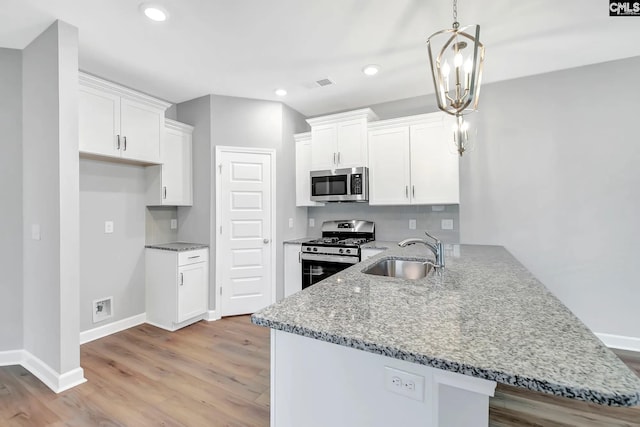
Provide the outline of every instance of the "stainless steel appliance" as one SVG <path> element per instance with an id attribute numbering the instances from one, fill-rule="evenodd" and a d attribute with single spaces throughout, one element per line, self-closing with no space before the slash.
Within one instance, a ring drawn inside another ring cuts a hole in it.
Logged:
<path id="1" fill-rule="evenodd" d="M 302 290 L 360 261 L 361 257 L 361 245 L 375 239 L 375 225 L 372 221 L 358 220 L 339 220 L 335 221 L 325 221 L 322 225 L 322 237 L 308 242 L 301 245 L 302 277 Z"/>
<path id="2" fill-rule="evenodd" d="M 364 167 L 352 168 L 330 170 L 314 171 L 310 171 L 311 189 L 311 200 L 319 202 L 364 202 L 368 201 L 368 168 Z"/>

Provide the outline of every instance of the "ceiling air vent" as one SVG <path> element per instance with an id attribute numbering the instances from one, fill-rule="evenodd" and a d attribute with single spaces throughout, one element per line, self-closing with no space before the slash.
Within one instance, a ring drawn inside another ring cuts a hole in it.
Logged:
<path id="1" fill-rule="evenodd" d="M 315 83 L 318 85 L 316 86 L 322 87 L 332 85 L 335 83 L 328 78 L 324 78 L 319 80 L 318 79 Z"/>

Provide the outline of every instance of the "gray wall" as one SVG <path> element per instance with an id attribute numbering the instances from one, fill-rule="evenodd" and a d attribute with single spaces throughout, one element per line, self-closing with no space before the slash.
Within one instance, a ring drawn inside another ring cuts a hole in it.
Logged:
<path id="1" fill-rule="evenodd" d="M 145 223 L 146 229 L 145 238 L 146 244 L 152 244 L 172 242 L 178 241 L 178 229 L 171 229 L 171 219 L 177 219 L 177 208 L 173 206 L 167 206 L 165 207 L 146 207 Z"/>
<path id="2" fill-rule="evenodd" d="M 146 237 L 145 223 L 147 212 L 145 204 L 145 167 L 96 160 L 82 159 L 80 163 L 80 306 L 80 330 L 84 331 L 140 314 L 145 313 L 145 275 L 144 248 Z M 93 300 L 113 296 L 113 317 L 98 323 L 93 323 L 92 316 Z M 104 234 L 104 221 L 114 221 L 114 233 Z"/>
<path id="3" fill-rule="evenodd" d="M 326 204 L 325 206 L 309 208 L 308 217 L 315 219 L 315 227 L 308 227 L 307 235 L 311 237 L 317 237 L 321 235 L 321 226 L 323 221 L 329 220 L 352 219 L 360 219 L 374 221 L 376 225 L 376 240 L 383 241 L 399 241 L 408 237 L 423 237 L 425 229 L 445 243 L 459 243 L 459 205 L 443 205 L 444 211 L 433 211 L 431 206 L 372 206 L 362 203 L 341 203 L 339 204 Z M 441 230 L 441 219 L 454 219 L 454 230 Z M 409 230 L 409 219 L 417 219 L 416 230 Z"/>
<path id="4" fill-rule="evenodd" d="M 79 248 L 78 163 L 78 61 L 78 29 L 57 21 L 23 50 L 23 228 L 25 236 L 23 251 L 24 299 L 24 348 L 56 371 L 62 373 L 79 367 L 79 314 L 78 310 L 79 280 Z M 41 240 L 31 240 L 31 226 L 39 223 L 41 230 Z"/>
<path id="5" fill-rule="evenodd" d="M 22 54 L 20 50 L 0 49 L 0 131 L 2 138 L 2 154 L 0 158 L 0 182 L 4 183 L 0 188 L 0 197 L 4 203 L 0 213 L 0 269 L 3 273 L 0 277 L 0 351 L 16 350 L 23 348 L 22 236 Z"/>
<path id="6" fill-rule="evenodd" d="M 461 238 L 464 243 L 484 243 L 504 245 L 595 332 L 640 338 L 640 264 L 637 259 L 640 252 L 640 167 L 640 145 L 638 141 L 638 115 L 635 103 L 638 90 L 633 77 L 640 74 L 640 57 L 628 59 L 483 86 L 477 121 L 481 123 L 476 150 L 464 156 L 461 165 Z"/>

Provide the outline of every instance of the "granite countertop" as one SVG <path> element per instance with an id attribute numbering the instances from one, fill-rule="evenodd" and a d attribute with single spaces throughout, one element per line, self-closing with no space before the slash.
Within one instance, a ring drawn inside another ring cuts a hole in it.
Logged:
<path id="1" fill-rule="evenodd" d="M 179 252 L 186 251 L 208 248 L 208 245 L 204 244 L 197 243 L 177 242 L 169 242 L 171 243 L 153 244 L 149 245 L 145 245 L 145 248 L 173 251 Z"/>
<path id="2" fill-rule="evenodd" d="M 392 257 L 434 258 L 424 245 L 412 245 L 405 248 L 395 247 L 351 267 L 254 314 L 252 323 L 370 352 L 463 374 L 543 392 L 606 405 L 631 406 L 640 404 L 640 379 L 525 268 L 502 247 L 459 245 L 459 257 L 449 256 L 446 260 L 447 267 L 442 274 L 433 273 L 422 279 L 413 281 L 365 274 L 361 271 L 381 258 Z"/>
<path id="3" fill-rule="evenodd" d="M 287 244 L 303 244 L 315 239 L 318 239 L 316 238 L 308 237 L 304 237 L 302 238 L 286 240 L 282 243 Z"/>

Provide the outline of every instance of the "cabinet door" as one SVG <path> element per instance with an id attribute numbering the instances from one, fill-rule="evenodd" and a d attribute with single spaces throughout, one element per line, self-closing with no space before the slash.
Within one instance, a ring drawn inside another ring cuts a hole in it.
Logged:
<path id="1" fill-rule="evenodd" d="M 178 306 L 176 323 L 182 322 L 206 312 L 208 304 L 208 294 L 207 290 L 208 286 L 208 263 L 204 262 L 179 267 L 178 272 Z"/>
<path id="2" fill-rule="evenodd" d="M 163 112 L 146 104 L 125 98 L 121 98 L 121 134 L 123 139 L 122 144 L 122 157 L 128 159 L 154 163 L 160 163 L 160 145 L 161 133 L 164 127 L 164 116 Z"/>
<path id="3" fill-rule="evenodd" d="M 337 138 L 338 144 L 337 149 L 338 153 L 337 157 L 336 168 L 347 168 L 367 166 L 367 127 L 365 119 L 357 119 L 337 123 Z"/>
<path id="4" fill-rule="evenodd" d="M 301 244 L 284 244 L 284 296 L 285 298 L 293 294 L 302 290 L 302 270 L 300 258 Z"/>
<path id="5" fill-rule="evenodd" d="M 310 188 L 311 154 L 311 139 L 301 140 L 296 142 L 296 206 L 321 206 L 324 204 L 311 201 L 310 196 L 311 192 Z"/>
<path id="6" fill-rule="evenodd" d="M 312 136 L 311 149 L 311 170 L 324 170 L 335 169 L 337 158 L 337 127 L 335 123 L 323 125 L 313 126 L 311 132 Z"/>
<path id="7" fill-rule="evenodd" d="M 446 130 L 445 120 L 440 120 L 436 122 L 411 126 L 411 195 L 413 204 L 459 204 L 459 156 L 449 147 L 454 143 L 448 140 L 449 134 Z"/>
<path id="8" fill-rule="evenodd" d="M 373 130 L 369 134 L 369 205 L 404 205 L 410 203 L 409 188 L 410 174 L 409 129 L 406 125 L 398 128 Z"/>
<path id="9" fill-rule="evenodd" d="M 192 143 L 191 134 L 174 129 L 166 129 L 161 145 L 162 173 L 162 181 L 161 196 L 163 205 L 183 206 L 192 205 L 192 169 L 191 165 L 192 159 Z"/>
<path id="10" fill-rule="evenodd" d="M 120 134 L 120 97 L 110 93 L 101 91 L 88 87 L 80 86 L 79 91 L 79 152 L 115 157 L 120 157 L 120 151 L 118 148 L 118 134 Z"/>

